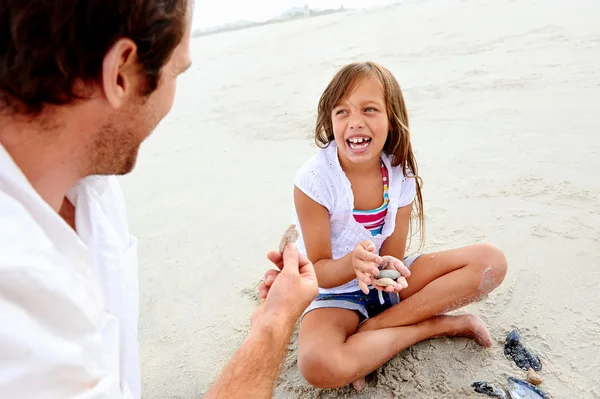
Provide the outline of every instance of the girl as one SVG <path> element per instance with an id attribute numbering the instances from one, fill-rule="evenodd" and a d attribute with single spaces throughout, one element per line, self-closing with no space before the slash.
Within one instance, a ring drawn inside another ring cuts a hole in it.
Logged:
<path id="1" fill-rule="evenodd" d="M 319 101 L 315 140 L 321 150 L 304 164 L 297 173 L 294 186 L 295 220 L 300 232 L 298 247 L 314 264 L 320 288 L 318 296 L 305 311 L 300 325 L 298 364 L 303 377 L 315 387 L 336 388 L 352 383 L 358 390 L 364 386 L 364 378 L 404 349 L 422 340 L 440 336 L 458 336 L 471 338 L 484 347 L 492 346 L 491 337 L 482 321 L 472 314 L 452 316 L 443 314 L 475 301 L 489 293 L 503 281 L 507 268 L 506 260 L 502 252 L 492 245 L 476 245 L 429 254 L 404 256 L 414 207 L 423 245 L 423 203 L 417 165 L 411 144 L 407 112 L 400 86 L 389 70 L 373 62 L 348 64 L 336 74 Z M 402 275 L 395 286 L 383 287 L 371 284 L 382 266 L 398 270 Z"/>

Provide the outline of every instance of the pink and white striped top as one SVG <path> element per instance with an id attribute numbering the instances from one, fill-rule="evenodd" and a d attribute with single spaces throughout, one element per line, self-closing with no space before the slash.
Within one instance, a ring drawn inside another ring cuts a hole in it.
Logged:
<path id="1" fill-rule="evenodd" d="M 389 201 L 388 186 L 388 172 L 383 160 L 380 160 L 383 183 L 383 204 L 378 208 L 370 210 L 361 210 L 353 209 L 352 213 L 356 221 L 358 222 L 374 236 L 381 234 L 383 228 L 385 217 L 387 214 Z"/>

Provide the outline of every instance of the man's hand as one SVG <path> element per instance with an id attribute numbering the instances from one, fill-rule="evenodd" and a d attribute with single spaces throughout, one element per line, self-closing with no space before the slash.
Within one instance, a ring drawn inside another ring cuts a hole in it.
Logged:
<path id="1" fill-rule="evenodd" d="M 274 385 L 284 358 L 288 351 L 288 345 L 296 322 L 302 313 L 318 293 L 318 286 L 314 268 L 311 262 L 299 253 L 293 244 L 288 244 L 282 254 L 276 251 L 269 252 L 268 257 L 280 270 L 269 270 L 265 275 L 265 279 L 259 286 L 260 295 L 265 300 L 253 314 L 250 333 L 206 396 L 207 399 L 240 399 L 245 398 L 268 399 L 272 397 Z"/>
<path id="2" fill-rule="evenodd" d="M 266 256 L 279 270 L 272 269 L 267 271 L 258 289 L 261 297 L 265 301 L 261 306 L 260 312 L 253 319 L 261 317 L 270 319 L 274 317 L 278 320 L 289 320 L 294 323 L 318 293 L 318 284 L 313 264 L 304 256 L 298 252 L 294 244 L 288 244 L 285 248 L 283 254 L 277 251 L 270 251 Z"/>

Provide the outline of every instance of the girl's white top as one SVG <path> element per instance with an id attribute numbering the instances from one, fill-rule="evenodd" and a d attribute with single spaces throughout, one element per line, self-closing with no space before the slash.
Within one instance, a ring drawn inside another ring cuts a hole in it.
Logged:
<path id="1" fill-rule="evenodd" d="M 401 166 L 392 167 L 389 157 L 383 152 L 381 156 L 389 174 L 389 197 L 390 201 L 387 214 L 385 218 L 382 233 L 374 236 L 358 222 L 354 218 L 353 214 L 354 202 L 354 197 L 351 184 L 341 167 L 338 156 L 337 144 L 332 141 L 327 148 L 321 149 L 301 166 L 296 175 L 294 184 L 309 197 L 327 209 L 329 214 L 332 251 L 332 259 L 339 259 L 353 251 L 357 244 L 364 240 L 371 240 L 375 245 L 378 254 L 383 243 L 394 231 L 397 209 L 411 204 L 416 194 L 416 183 L 414 178 L 407 177 L 403 174 Z M 319 293 L 345 293 L 359 290 L 358 282 L 356 278 L 345 284 L 328 289 L 320 288 Z M 306 256 L 301 225 L 294 207 L 293 216 L 293 222 L 297 225 L 300 236 L 297 242 L 298 250 Z M 360 186 L 353 189 L 360 190 Z"/>

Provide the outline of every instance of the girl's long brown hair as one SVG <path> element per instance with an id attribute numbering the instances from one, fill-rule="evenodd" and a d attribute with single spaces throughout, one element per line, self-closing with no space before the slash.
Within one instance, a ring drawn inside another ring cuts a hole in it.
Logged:
<path id="1" fill-rule="evenodd" d="M 315 133 L 315 143 L 321 148 L 327 147 L 334 139 L 332 116 L 333 109 L 366 77 L 374 77 L 381 83 L 383 87 L 389 121 L 389 132 L 383 150 L 390 158 L 393 167 L 401 164 L 404 175 L 416 180 L 416 206 L 413 211 L 417 221 L 417 228 L 420 233 L 420 242 L 419 251 L 423 247 L 425 238 L 424 217 L 422 191 L 422 180 L 418 174 L 418 168 L 411 144 L 408 115 L 400 85 L 391 72 L 384 67 L 374 62 L 361 62 L 346 65 L 339 70 L 328 85 L 320 98 Z M 409 237 L 413 236 L 413 226 L 411 222 Z"/>

